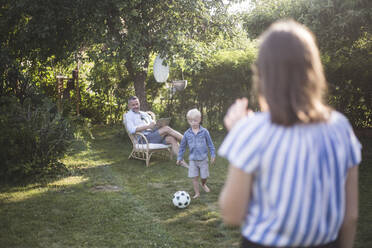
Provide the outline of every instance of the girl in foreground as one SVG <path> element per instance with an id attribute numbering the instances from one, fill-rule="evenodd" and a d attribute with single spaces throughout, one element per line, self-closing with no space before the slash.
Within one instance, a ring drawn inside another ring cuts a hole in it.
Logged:
<path id="1" fill-rule="evenodd" d="M 219 155 L 227 158 L 230 164 L 226 183 L 220 195 L 219 203 L 224 223 L 231 225 L 242 225 L 243 247 L 352 247 L 356 231 L 358 211 L 358 165 L 361 160 L 361 146 L 354 134 L 351 126 L 345 116 L 327 106 L 323 101 L 326 84 L 318 50 L 312 33 L 305 27 L 293 21 L 280 21 L 272 25 L 260 38 L 260 45 L 258 57 L 254 70 L 254 81 L 258 88 L 259 101 L 262 112 L 252 114 L 248 109 L 248 99 L 238 99 L 225 116 L 225 125 L 229 131 L 219 150 Z"/>

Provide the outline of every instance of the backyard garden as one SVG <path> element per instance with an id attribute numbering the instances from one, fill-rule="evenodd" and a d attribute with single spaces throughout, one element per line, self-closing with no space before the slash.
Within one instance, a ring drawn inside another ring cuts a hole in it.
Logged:
<path id="1" fill-rule="evenodd" d="M 238 98 L 247 97 L 253 111 L 259 111 L 259 101 L 253 79 L 252 67 L 257 59 L 259 35 L 275 21 L 290 18 L 307 26 L 315 35 L 328 84 L 326 103 L 347 117 L 362 146 L 362 161 L 359 167 L 359 215 L 357 233 L 354 248 L 372 247 L 372 123 L 372 2 L 368 0 L 321 0 L 183 1 L 108 0 L 96 1 L 85 0 L 47 1 L 4 0 L 0 10 L 0 247 L 240 247 L 240 228 L 224 225 L 217 201 L 228 173 L 228 161 L 217 156 L 215 164 L 210 166 L 209 193 L 204 192 L 185 209 L 176 208 L 171 202 L 175 191 L 184 190 L 192 194 L 193 186 L 184 167 L 176 165 L 176 158 L 152 157 L 147 168 L 144 161 L 128 158 L 132 150 L 132 143 L 123 125 L 123 114 L 128 111 L 128 97 L 136 95 L 141 102 L 141 110 L 152 110 L 158 118 L 171 117 L 170 126 L 183 133 L 189 127 L 185 115 L 189 109 L 198 108 L 203 116 L 203 126 L 209 130 L 217 150 L 228 133 L 222 121 L 229 107 Z M 159 67 L 167 70 L 166 80 L 159 80 L 155 77 Z M 177 87 L 178 82 L 183 82 L 182 87 Z"/>

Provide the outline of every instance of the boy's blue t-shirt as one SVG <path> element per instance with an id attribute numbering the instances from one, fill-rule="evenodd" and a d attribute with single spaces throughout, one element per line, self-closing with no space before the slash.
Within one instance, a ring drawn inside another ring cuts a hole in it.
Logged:
<path id="1" fill-rule="evenodd" d="M 182 160 L 187 147 L 189 147 L 189 160 L 205 160 L 208 156 L 208 147 L 212 158 L 215 157 L 215 148 L 214 146 L 208 130 L 200 125 L 200 129 L 196 135 L 190 127 L 185 133 L 181 141 L 178 155 L 177 160 Z"/>

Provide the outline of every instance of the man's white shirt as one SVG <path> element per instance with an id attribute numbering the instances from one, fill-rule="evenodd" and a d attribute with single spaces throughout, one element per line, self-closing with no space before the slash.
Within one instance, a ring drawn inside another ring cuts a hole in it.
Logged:
<path id="1" fill-rule="evenodd" d="M 142 111 L 137 112 L 137 113 L 131 110 L 129 110 L 125 115 L 125 120 L 126 120 L 124 124 L 125 124 L 128 130 L 131 134 L 134 134 L 136 132 L 136 128 L 139 127 L 150 124 L 152 120 L 151 116 L 147 113 Z M 143 131 L 144 133 L 147 131 Z M 150 128 L 149 131 L 151 131 Z"/>

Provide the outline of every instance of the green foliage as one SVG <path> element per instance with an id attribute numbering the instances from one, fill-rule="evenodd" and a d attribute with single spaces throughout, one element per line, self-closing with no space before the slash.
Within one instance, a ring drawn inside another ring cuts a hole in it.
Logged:
<path id="1" fill-rule="evenodd" d="M 371 67 L 372 35 L 371 29 L 372 17 L 372 2 L 367 0 L 252 0 L 253 11 L 238 15 L 227 15 L 227 3 L 240 1 L 157 1 L 138 0 L 132 1 L 110 0 L 97 1 L 85 0 L 77 1 L 3 0 L 0 10 L 0 31 L 0 84 L 2 140 L 5 153 L 3 161 L 18 159 L 13 167 L 8 166 L 0 174 L 26 176 L 45 171 L 43 166 L 39 167 L 35 164 L 54 164 L 66 148 L 54 136 L 63 135 L 67 145 L 70 135 L 64 132 L 63 126 L 69 126 L 67 119 L 76 114 L 76 94 L 72 89 L 70 99 L 63 99 L 63 119 L 42 99 L 47 98 L 56 102 L 56 74 L 62 74 L 69 77 L 79 62 L 80 113 L 83 119 L 88 118 L 90 123 L 103 123 L 108 124 L 120 122 L 129 96 L 139 93 L 143 109 L 152 109 L 160 116 L 172 116 L 173 126 L 187 128 L 185 117 L 186 111 L 196 106 L 203 112 L 203 124 L 212 129 L 221 129 L 225 112 L 235 98 L 245 96 L 250 99 L 250 106 L 257 107 L 252 86 L 250 66 L 257 51 L 253 40 L 275 20 L 290 17 L 308 26 L 316 35 L 321 51 L 329 86 L 329 102 L 339 111 L 346 113 L 355 127 L 372 127 Z M 157 54 L 164 54 L 171 69 L 169 80 L 188 79 L 188 88 L 171 96 L 164 84 L 156 83 L 152 74 L 152 61 Z M 41 129 L 46 126 L 50 129 L 50 138 L 41 134 Z M 41 152 L 44 148 L 54 155 L 50 157 Z M 5 145 L 12 140 L 15 151 Z M 62 145 L 54 145 L 58 151 L 51 148 L 55 142 Z M 238 25 L 239 20 L 243 21 L 243 25 Z"/>
<path id="2" fill-rule="evenodd" d="M 243 16 L 244 26 L 251 38 L 255 38 L 260 34 L 273 22 L 279 19 L 288 18 L 294 19 L 310 28 L 315 34 L 321 52 L 327 79 L 329 83 L 330 103 L 336 109 L 346 114 L 355 127 L 372 127 L 372 101 L 371 92 L 372 72 L 370 69 L 372 65 L 371 53 L 372 49 L 372 2 L 368 0 L 330 0 L 326 1 L 322 0 L 315 0 L 311 1 L 303 0 L 255 0 L 255 9 Z"/>
<path id="3" fill-rule="evenodd" d="M 205 42 L 213 41 L 215 35 L 228 29 L 227 21 L 221 17 L 226 13 L 226 9 L 223 3 L 218 1 L 201 1 L 197 0 L 187 1 L 147 1 L 140 0 L 136 1 L 119 1 L 103 2 L 101 8 L 97 9 L 97 13 L 102 13 L 101 18 L 97 19 L 96 24 L 107 31 L 97 38 L 102 45 L 102 52 L 117 59 L 125 64 L 129 80 L 133 82 L 134 89 L 136 94 L 140 99 L 144 109 L 148 109 L 145 82 L 148 75 L 148 68 L 150 56 L 154 53 L 167 54 L 170 59 L 175 54 L 181 54 L 185 57 L 197 54 L 198 46 L 200 41 Z"/>
<path id="4" fill-rule="evenodd" d="M 223 118 L 229 106 L 234 102 L 236 98 L 244 97 L 248 97 L 252 108 L 257 107 L 257 102 L 254 95 L 254 91 L 251 78 L 252 78 L 251 65 L 255 59 L 256 49 L 254 43 L 247 43 L 245 49 L 229 49 L 221 50 L 205 60 L 202 69 L 197 73 L 192 74 L 188 76 L 190 84 L 184 91 L 176 93 L 174 100 L 167 110 L 172 116 L 177 115 L 180 121 L 187 124 L 185 120 L 186 112 L 190 109 L 195 107 L 201 110 L 203 114 L 203 124 L 212 129 L 222 129 Z M 186 124 L 178 124 L 182 126 Z"/>
<path id="5" fill-rule="evenodd" d="M 70 141 L 73 137 L 73 130 L 68 120 L 62 118 L 57 114 L 55 105 L 46 99 L 43 100 L 43 104 L 34 108 L 28 99 L 21 105 L 15 97 L 0 97 L 0 148 L 1 152 L 0 157 L 1 164 L 0 171 L 0 179 L 7 181 L 19 181 L 26 178 L 29 178 L 45 174 L 55 173 L 56 171 L 65 168 L 62 164 L 58 163 L 58 159 L 62 157 L 68 146 Z"/>
<path id="6" fill-rule="evenodd" d="M 91 119 L 92 123 L 109 123 L 116 122 L 121 119 L 123 108 L 127 101 L 128 97 L 132 94 L 128 87 L 130 83 L 126 69 L 122 62 L 116 59 L 112 59 L 107 61 L 95 57 L 96 60 L 92 67 L 91 67 L 84 80 L 86 81 L 84 85 L 82 85 L 81 96 L 82 99 L 81 104 L 81 114 L 86 117 Z"/>

